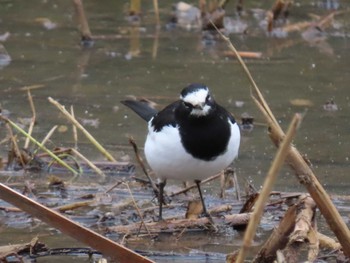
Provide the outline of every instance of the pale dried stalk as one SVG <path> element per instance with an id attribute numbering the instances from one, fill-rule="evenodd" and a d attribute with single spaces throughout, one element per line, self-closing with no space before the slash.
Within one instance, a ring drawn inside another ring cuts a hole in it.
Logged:
<path id="1" fill-rule="evenodd" d="M 102 170 L 100 169 L 88 159 L 82 154 L 77 150 L 75 148 L 71 148 L 72 153 L 73 153 L 79 158 L 82 160 L 89 166 L 99 175 L 104 178 L 106 177 L 106 176 Z"/>
<path id="2" fill-rule="evenodd" d="M 259 223 L 264 210 L 265 204 L 268 199 L 273 186 L 276 179 L 279 171 L 282 166 L 287 155 L 289 151 L 290 145 L 294 137 L 299 126 L 302 117 L 298 114 L 296 114 L 293 119 L 289 127 L 287 134 L 279 148 L 276 154 L 276 156 L 270 168 L 257 201 L 251 218 L 248 224 L 243 240 L 243 244 L 236 260 L 237 263 L 243 262 L 256 232 Z"/>
<path id="3" fill-rule="evenodd" d="M 69 170 L 75 175 L 79 174 L 78 173 L 77 171 L 73 169 L 73 168 L 63 161 L 56 155 L 53 153 L 42 144 L 39 142 L 34 138 L 28 134 L 16 124 L 10 120 L 2 116 L 0 116 L 1 119 L 5 121 L 9 124 L 14 128 L 25 136 L 29 138 L 29 139 L 43 150 L 49 154 L 52 158 L 60 164 L 65 167 Z"/>
<path id="4" fill-rule="evenodd" d="M 77 16 L 79 25 L 80 25 L 80 30 L 83 38 L 92 39 L 92 36 L 87 19 L 85 13 L 82 1 L 80 0 L 73 0 L 73 1 Z"/>
<path id="5" fill-rule="evenodd" d="M 141 167 L 148 180 L 151 185 L 151 186 L 154 191 L 154 192 L 158 193 L 159 189 L 158 188 L 151 177 L 150 176 L 147 170 L 143 160 L 139 152 L 138 147 L 134 139 L 130 136 L 129 138 L 129 142 L 132 146 L 136 157 L 137 161 Z"/>
<path id="6" fill-rule="evenodd" d="M 19 90 L 24 91 L 36 89 L 42 88 L 46 85 L 40 84 L 35 84 L 37 85 L 26 86 L 19 88 Z"/>
<path id="7" fill-rule="evenodd" d="M 292 232 L 295 225 L 295 221 L 297 213 L 297 205 L 300 204 L 300 200 L 299 203 L 294 205 L 289 208 L 280 222 L 278 226 L 274 230 L 270 236 L 261 248 L 258 253 L 252 261 L 254 263 L 264 263 L 273 262 L 276 258 L 276 253 L 285 247 L 288 242 L 288 235 Z"/>
<path id="8" fill-rule="evenodd" d="M 96 141 L 96 140 L 80 123 L 67 111 L 63 105 L 62 105 L 57 101 L 49 97 L 48 99 L 50 103 L 51 103 L 59 109 L 65 116 L 70 121 L 80 130 L 84 133 L 84 134 L 97 149 L 103 154 L 104 154 L 107 159 L 111 161 L 116 163 L 117 162 L 113 157 L 113 156 L 108 153 L 100 143 Z"/>
<path id="9" fill-rule="evenodd" d="M 133 195 L 128 183 L 124 183 L 127 187 L 129 192 L 134 206 L 141 220 L 141 224 L 143 224 L 139 226 L 141 227 L 143 225 L 145 228 L 149 236 L 151 236 L 151 234 L 148 228 L 146 223 L 145 223 L 141 212 L 139 208 L 140 207 L 138 207 Z"/>
<path id="10" fill-rule="evenodd" d="M 154 12 L 155 12 L 156 22 L 157 27 L 161 26 L 160 25 L 160 21 L 159 12 L 158 0 L 153 0 Z"/>
<path id="11" fill-rule="evenodd" d="M 77 127 L 74 125 L 72 125 L 73 134 L 74 144 L 74 148 L 76 149 L 78 148 L 77 144 L 78 146 L 78 138 Z M 75 118 L 73 105 L 71 105 L 71 114 L 73 118 Z"/>
<path id="12" fill-rule="evenodd" d="M 42 141 L 41 144 L 44 145 L 45 145 L 47 141 L 51 138 L 52 135 L 58 127 L 58 125 L 56 125 L 52 127 L 51 130 L 50 130 Z"/>
<path id="13" fill-rule="evenodd" d="M 191 185 L 185 188 L 173 193 L 169 195 L 171 197 L 188 192 L 190 190 L 197 187 L 196 183 Z M 221 172 L 217 174 L 207 178 L 207 179 L 204 180 L 200 182 L 201 185 L 211 181 L 218 178 L 222 175 L 222 172 Z"/>
<path id="14" fill-rule="evenodd" d="M 54 133 L 58 126 L 59 125 L 55 125 L 55 127 L 54 125 L 52 129 L 51 127 L 51 129 L 44 138 L 41 142 L 42 145 L 45 145 L 47 141 L 51 138 L 52 134 Z M 41 148 L 37 148 L 33 153 L 35 155 L 38 151 Z"/>
<path id="15" fill-rule="evenodd" d="M 36 118 L 36 112 L 32 96 L 30 90 L 31 89 L 27 89 L 28 98 L 30 106 L 32 113 L 32 118 L 29 126 L 28 133 L 30 135 L 32 135 L 32 132 L 35 124 Z M 28 149 L 30 141 L 29 137 L 26 137 L 26 140 L 24 145 L 24 149 Z"/>
<path id="16" fill-rule="evenodd" d="M 21 153 L 16 140 L 16 136 L 14 136 L 13 132 L 9 124 L 7 123 L 6 122 L 6 126 L 10 136 L 13 146 L 16 156 L 18 157 L 21 163 L 22 167 L 25 167 L 25 164 Z"/>

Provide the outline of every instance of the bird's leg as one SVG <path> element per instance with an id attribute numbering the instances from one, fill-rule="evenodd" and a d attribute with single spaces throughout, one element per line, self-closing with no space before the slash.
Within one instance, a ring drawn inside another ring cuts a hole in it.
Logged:
<path id="1" fill-rule="evenodd" d="M 201 181 L 199 180 L 195 180 L 195 182 L 197 186 L 199 193 L 202 204 L 203 209 L 203 213 L 209 220 L 209 221 L 211 224 L 215 232 L 219 231 L 218 230 L 213 220 L 213 219 L 207 210 L 206 207 L 203 197 L 202 192 L 200 186 Z"/>
<path id="2" fill-rule="evenodd" d="M 199 180 L 195 180 L 195 182 L 197 186 L 199 193 L 203 209 L 203 213 L 206 217 L 210 217 L 209 213 L 207 211 L 205 203 L 203 197 L 202 192 L 200 186 L 201 181 Z"/>
<path id="3" fill-rule="evenodd" d="M 159 221 L 163 221 L 162 214 L 162 208 L 164 201 L 164 188 L 166 184 L 166 180 L 162 180 L 159 184 L 158 202 L 159 204 Z"/>

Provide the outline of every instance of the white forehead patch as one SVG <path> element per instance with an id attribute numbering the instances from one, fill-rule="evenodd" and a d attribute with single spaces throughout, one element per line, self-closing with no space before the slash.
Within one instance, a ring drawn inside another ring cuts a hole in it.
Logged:
<path id="1" fill-rule="evenodd" d="M 180 96 L 180 97 L 184 102 L 189 103 L 194 106 L 194 107 L 190 113 L 191 115 L 196 116 L 203 116 L 207 115 L 210 111 L 211 110 L 211 106 L 206 104 L 206 99 L 209 93 L 209 90 L 205 89 L 200 89 L 196 91 L 188 94 L 184 97 Z M 201 106 L 202 108 L 203 109 L 197 108 L 195 108 L 195 106 Z"/>
<path id="2" fill-rule="evenodd" d="M 194 106 L 198 105 L 202 105 L 206 102 L 206 98 L 209 92 L 207 89 L 200 89 L 196 91 L 188 94 L 184 97 L 181 96 L 180 98 L 184 101 L 193 105 Z"/>

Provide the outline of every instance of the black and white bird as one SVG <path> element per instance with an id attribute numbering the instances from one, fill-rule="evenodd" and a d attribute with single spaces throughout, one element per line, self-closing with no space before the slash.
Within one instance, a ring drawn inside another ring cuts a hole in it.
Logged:
<path id="1" fill-rule="evenodd" d="M 148 122 L 148 133 L 145 144 L 145 155 L 148 163 L 159 179 L 159 219 L 162 220 L 162 214 L 163 192 L 167 179 L 172 179 L 184 181 L 194 180 L 197 185 L 203 207 L 203 212 L 206 216 L 210 217 L 207 211 L 202 194 L 200 186 L 201 180 L 205 179 L 219 172 L 228 167 L 237 156 L 240 143 L 240 130 L 233 116 L 224 108 L 215 102 L 207 86 L 200 84 L 191 84 L 182 90 L 180 94 L 180 99 L 172 103 L 159 112 L 142 102 L 134 100 L 126 100 L 121 102 L 133 110 L 141 117 Z"/>

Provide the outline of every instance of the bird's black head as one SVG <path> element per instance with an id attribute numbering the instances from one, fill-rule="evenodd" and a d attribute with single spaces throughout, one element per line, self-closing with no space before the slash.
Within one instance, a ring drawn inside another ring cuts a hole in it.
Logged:
<path id="1" fill-rule="evenodd" d="M 215 101 L 211 95 L 208 87 L 202 84 L 191 84 L 183 89 L 180 94 L 180 99 L 182 103 L 181 105 L 191 116 L 196 117 L 203 117 L 209 115 L 213 110 L 215 106 Z"/>

